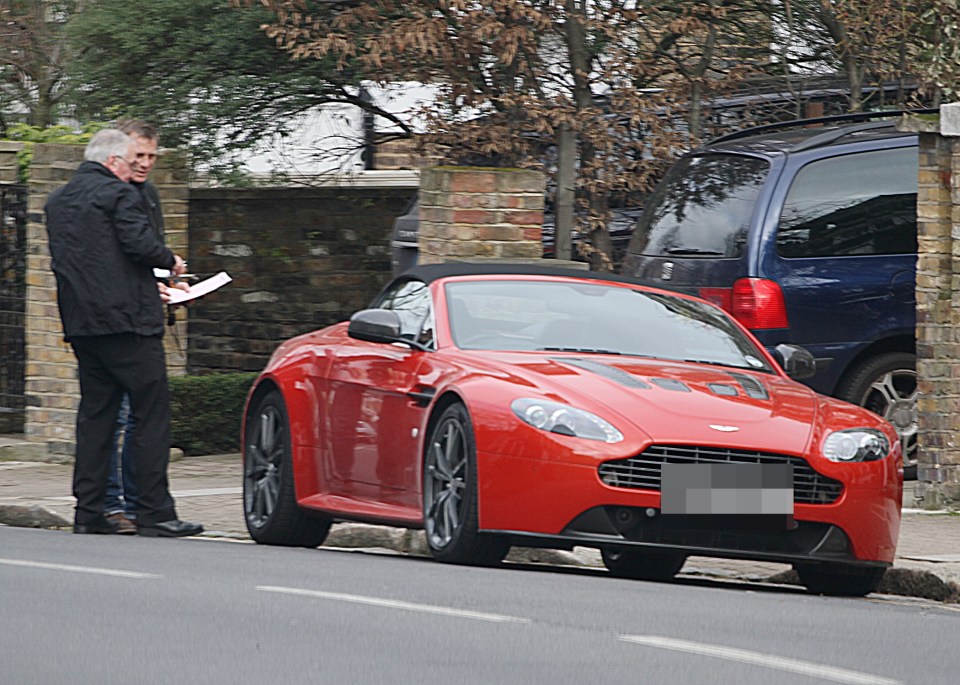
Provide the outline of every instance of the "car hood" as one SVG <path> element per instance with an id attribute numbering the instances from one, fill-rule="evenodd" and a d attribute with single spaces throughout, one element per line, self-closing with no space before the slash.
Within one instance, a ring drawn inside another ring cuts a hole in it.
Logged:
<path id="1" fill-rule="evenodd" d="M 781 376 L 716 366 L 630 357 L 560 353 L 533 356 L 505 353 L 488 353 L 542 391 L 609 420 L 622 430 L 626 421 L 654 442 L 688 443 L 749 446 L 753 449 L 802 454 L 806 452 L 817 417 L 818 405 L 816 394 L 807 387 Z"/>

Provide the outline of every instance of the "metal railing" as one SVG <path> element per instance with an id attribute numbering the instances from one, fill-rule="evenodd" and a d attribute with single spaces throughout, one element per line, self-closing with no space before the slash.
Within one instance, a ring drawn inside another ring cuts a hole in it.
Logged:
<path id="1" fill-rule="evenodd" d="M 25 312 L 26 290 L 26 211 L 27 187 L 20 185 L 0 186 L 0 433 L 23 433 L 25 414 Z"/>

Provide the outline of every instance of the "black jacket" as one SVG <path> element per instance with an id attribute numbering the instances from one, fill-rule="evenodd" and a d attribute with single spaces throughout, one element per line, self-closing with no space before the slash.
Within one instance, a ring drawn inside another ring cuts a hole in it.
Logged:
<path id="1" fill-rule="evenodd" d="M 155 186 L 149 181 L 138 183 L 131 181 L 131 185 L 138 190 L 140 196 L 143 203 L 144 209 L 147 213 L 151 224 L 158 232 L 159 236 L 164 240 L 164 224 L 159 193 Z"/>
<path id="2" fill-rule="evenodd" d="M 131 185 L 120 180 L 104 166 L 95 162 L 83 162 L 67 185 L 53 191 L 45 207 L 52 267 L 57 281 L 58 301 L 65 340 L 80 336 L 132 333 L 143 335 L 162 335 L 164 324 L 163 309 L 152 268 L 171 269 L 175 262 L 174 254 L 167 248 L 148 218 L 140 193 Z"/>

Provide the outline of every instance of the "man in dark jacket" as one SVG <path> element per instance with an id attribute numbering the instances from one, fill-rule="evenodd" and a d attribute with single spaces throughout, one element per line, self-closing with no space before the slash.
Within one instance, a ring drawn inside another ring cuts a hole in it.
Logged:
<path id="1" fill-rule="evenodd" d="M 45 206 L 52 266 L 57 281 L 58 301 L 65 340 L 71 344 L 77 359 L 81 396 L 77 419 L 76 454 L 73 489 L 77 501 L 74 528 L 75 533 L 116 533 L 117 524 L 106 519 L 103 512 L 107 473 L 116 418 L 123 394 L 127 392 L 137 426 L 132 445 L 139 496 L 137 528 L 140 535 L 174 537 L 201 533 L 202 525 L 178 520 L 167 482 L 170 436 L 169 394 L 162 337 L 164 326 L 163 302 L 151 270 L 156 267 L 183 274 L 183 260 L 166 248 L 148 219 L 136 189 L 130 185 L 132 142 L 123 132 L 111 128 L 95 134 L 85 150 L 84 160 L 68 184 L 53 193 Z"/>
<path id="2" fill-rule="evenodd" d="M 139 500 L 135 477 L 135 468 L 132 450 L 133 434 L 136 424 L 129 410 L 129 398 L 125 395 L 121 404 L 108 473 L 107 489 L 104 507 L 104 512 L 108 519 L 119 524 L 118 534 L 136 534 L 136 522 Z M 129 136 L 133 144 L 130 160 L 132 168 L 130 182 L 138 192 L 151 225 L 162 241 L 164 237 L 164 223 L 158 190 L 147 178 L 158 158 L 159 137 L 155 128 L 144 120 L 134 119 L 117 122 L 116 128 Z M 166 285 L 159 281 L 162 290 Z"/>

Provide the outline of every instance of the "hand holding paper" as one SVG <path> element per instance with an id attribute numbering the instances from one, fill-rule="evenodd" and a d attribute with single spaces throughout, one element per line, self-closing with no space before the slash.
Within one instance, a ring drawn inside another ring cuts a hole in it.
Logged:
<path id="1" fill-rule="evenodd" d="M 228 283 L 233 279 L 227 273 L 222 271 L 217 274 L 192 286 L 188 292 L 174 288 L 168 289 L 169 299 L 169 304 L 174 305 L 179 304 L 193 300 L 208 294 Z"/>

